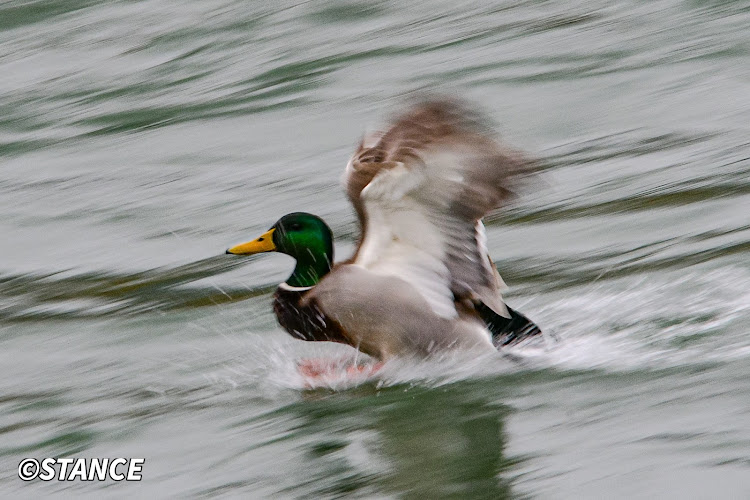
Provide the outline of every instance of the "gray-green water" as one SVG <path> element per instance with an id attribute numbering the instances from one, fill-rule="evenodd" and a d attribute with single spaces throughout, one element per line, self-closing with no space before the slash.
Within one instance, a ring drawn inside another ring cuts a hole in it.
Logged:
<path id="1" fill-rule="evenodd" d="M 512 1 L 461 5 L 454 2 L 322 2 L 46 0 L 0 2 L 0 493 L 32 498 L 43 494 L 135 496 L 502 498 L 750 498 L 750 4 L 746 1 Z M 508 300 L 561 341 L 515 348 L 523 366 L 501 359 L 391 364 L 377 380 L 360 383 L 333 380 L 328 388 L 306 391 L 294 367 L 295 359 L 347 355 L 345 347 L 295 342 L 277 327 L 270 309 L 270 292 L 290 272 L 291 262 L 278 254 L 243 260 L 222 255 L 225 247 L 258 234 L 286 212 L 304 210 L 322 215 L 334 229 L 340 258 L 351 252 L 358 228 L 337 182 L 359 136 L 418 91 L 440 91 L 462 96 L 484 108 L 508 142 L 543 160 L 543 182 L 488 222 L 489 248 L 511 290 Z M 146 457 L 141 483 L 22 482 L 15 471 L 22 457 Z"/>

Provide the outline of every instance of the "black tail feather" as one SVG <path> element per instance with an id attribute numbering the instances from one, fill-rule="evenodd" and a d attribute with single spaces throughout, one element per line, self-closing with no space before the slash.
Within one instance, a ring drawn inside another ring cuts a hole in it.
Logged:
<path id="1" fill-rule="evenodd" d="M 501 316 L 481 302 L 475 307 L 486 324 L 492 335 L 493 344 L 498 348 L 519 343 L 525 340 L 542 334 L 541 329 L 537 325 L 524 315 L 508 307 L 507 308 L 511 316 L 511 319 Z"/>

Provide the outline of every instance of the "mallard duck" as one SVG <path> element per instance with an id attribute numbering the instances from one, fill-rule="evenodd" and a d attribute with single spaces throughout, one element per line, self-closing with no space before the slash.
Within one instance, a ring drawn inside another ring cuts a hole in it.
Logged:
<path id="1" fill-rule="evenodd" d="M 331 341 L 347 344 L 379 360 L 402 355 L 424 356 L 447 348 L 494 349 L 542 333 L 532 321 L 505 305 L 501 293 L 505 286 L 488 254 L 482 217 L 509 198 L 514 180 L 529 172 L 531 164 L 518 154 L 497 144 L 477 116 L 453 101 L 439 100 L 420 103 L 396 119 L 386 132 L 364 138 L 346 167 L 344 178 L 347 195 L 356 210 L 362 233 L 354 257 L 334 265 L 333 233 L 325 222 L 313 214 L 297 212 L 285 215 L 257 239 L 231 247 L 226 253 L 244 255 L 275 251 L 289 255 L 297 261 L 293 273 L 274 293 L 273 308 L 280 325 L 295 338 L 310 341 Z"/>

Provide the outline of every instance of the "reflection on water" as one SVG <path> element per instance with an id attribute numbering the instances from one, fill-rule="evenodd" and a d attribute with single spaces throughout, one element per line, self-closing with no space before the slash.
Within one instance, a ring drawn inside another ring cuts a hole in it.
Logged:
<path id="1" fill-rule="evenodd" d="M 506 440 L 503 421 L 509 412 L 508 408 L 488 400 L 481 385 L 462 383 L 431 390 L 418 387 L 397 386 L 375 392 L 370 388 L 364 387 L 336 395 L 312 393 L 302 401 L 283 410 L 284 414 L 296 415 L 295 428 L 286 438 L 305 437 L 306 470 L 297 472 L 305 477 L 304 489 L 318 495 L 328 495 L 389 493 L 406 498 L 509 498 L 511 494 L 511 468 L 517 461 L 506 456 L 504 451 Z"/>
<path id="2" fill-rule="evenodd" d="M 507 409 L 488 402 L 464 384 L 439 390 L 414 395 L 404 404 L 392 405 L 383 410 L 378 422 L 381 438 L 379 449 L 391 469 L 384 480 L 385 490 L 397 493 L 408 493 L 411 498 L 421 497 L 506 498 L 510 493 L 510 482 L 505 473 L 514 462 L 503 455 L 506 441 L 502 424 Z"/>

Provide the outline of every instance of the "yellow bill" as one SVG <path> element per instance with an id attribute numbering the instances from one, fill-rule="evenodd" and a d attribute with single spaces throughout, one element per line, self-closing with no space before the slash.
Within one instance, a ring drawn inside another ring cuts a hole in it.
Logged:
<path id="1" fill-rule="evenodd" d="M 275 245 L 274 245 L 272 236 L 275 229 L 274 227 L 254 240 L 239 244 L 228 249 L 225 253 L 240 255 L 248 255 L 266 252 L 275 251 L 276 249 Z"/>

